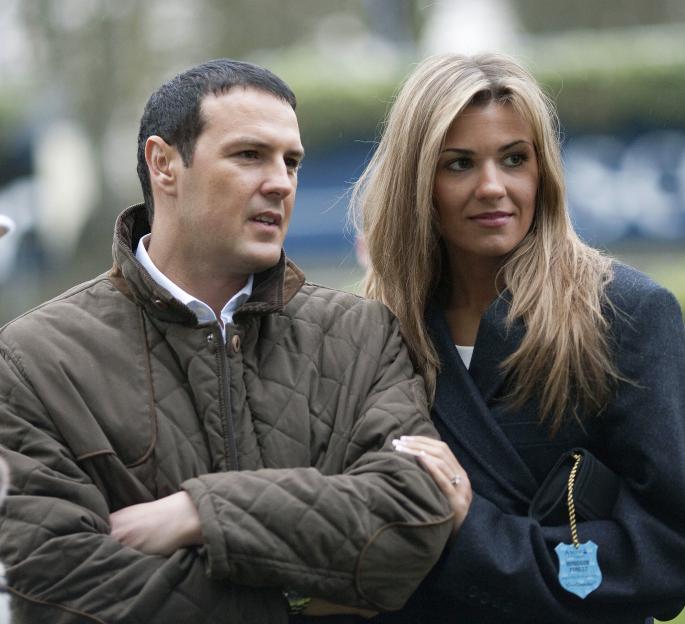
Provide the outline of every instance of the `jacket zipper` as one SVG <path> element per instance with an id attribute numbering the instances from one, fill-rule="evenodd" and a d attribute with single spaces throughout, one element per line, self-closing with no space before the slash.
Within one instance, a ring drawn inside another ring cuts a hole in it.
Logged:
<path id="1" fill-rule="evenodd" d="M 220 382 L 223 402 L 225 407 L 222 411 L 222 415 L 224 427 L 224 450 L 227 460 L 229 470 L 239 470 L 236 440 L 235 435 L 234 422 L 232 416 L 230 400 L 230 386 L 227 344 L 224 340 L 220 331 L 218 331 L 215 340 L 218 338 L 220 341 L 216 347 L 222 346 L 216 350 L 219 361 L 220 374 L 221 374 Z"/>

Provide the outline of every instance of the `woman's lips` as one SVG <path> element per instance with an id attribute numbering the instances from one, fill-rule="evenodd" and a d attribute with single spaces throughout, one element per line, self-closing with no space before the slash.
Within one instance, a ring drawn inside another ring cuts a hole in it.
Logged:
<path id="1" fill-rule="evenodd" d="M 494 228 L 506 225 L 513 217 L 512 213 L 498 211 L 492 212 L 482 213 L 469 217 L 469 219 L 484 227 Z"/>

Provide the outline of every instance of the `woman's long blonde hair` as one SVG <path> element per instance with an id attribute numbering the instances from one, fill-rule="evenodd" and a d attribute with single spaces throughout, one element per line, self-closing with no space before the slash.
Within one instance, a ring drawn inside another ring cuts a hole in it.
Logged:
<path id="1" fill-rule="evenodd" d="M 434 396 L 439 359 L 423 319 L 428 299 L 440 282 L 445 258 L 432 198 L 435 172 L 445 136 L 455 117 L 471 103 L 491 100 L 510 104 L 529 123 L 533 133 L 540 176 L 533 223 L 526 237 L 504 260 L 498 279 L 512 297 L 508 320 L 523 319 L 527 332 L 518 349 L 501 364 L 508 378 L 512 406 L 519 406 L 534 396 L 540 398 L 540 421 L 550 418 L 554 433 L 568 414 L 576 418 L 602 410 L 618 375 L 609 352 L 607 323 L 602 314 L 605 287 L 611 276 L 611 261 L 579 240 L 573 229 L 566 209 L 557 117 L 553 105 L 529 73 L 507 56 L 489 54 L 470 57 L 450 54 L 431 57 L 419 65 L 400 90 L 386 120 L 383 135 L 371 161 L 351 192 L 352 215 L 368 249 L 369 265 L 364 285 L 365 295 L 381 300 L 398 316 L 413 359 L 425 379 L 430 397 Z"/>

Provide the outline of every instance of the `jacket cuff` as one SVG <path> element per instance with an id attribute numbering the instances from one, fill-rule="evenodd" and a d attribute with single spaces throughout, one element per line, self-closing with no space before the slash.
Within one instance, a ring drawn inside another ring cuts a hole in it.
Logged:
<path id="1" fill-rule="evenodd" d="M 439 557 L 443 546 L 451 533 L 453 524 L 453 514 L 436 521 L 417 524 L 389 524 L 379 530 L 369 541 L 360 554 L 356 576 L 357 592 L 372 606 L 383 611 L 391 611 L 401 609 Z"/>
<path id="2" fill-rule="evenodd" d="M 224 534 L 216 520 L 216 511 L 212 503 L 212 498 L 202 480 L 198 478 L 193 478 L 181 483 L 181 489 L 188 493 L 199 514 L 205 552 L 206 552 L 205 563 L 206 572 L 209 577 L 214 579 L 227 578 L 230 573 L 230 566 L 226 554 L 227 550 L 224 543 Z"/>

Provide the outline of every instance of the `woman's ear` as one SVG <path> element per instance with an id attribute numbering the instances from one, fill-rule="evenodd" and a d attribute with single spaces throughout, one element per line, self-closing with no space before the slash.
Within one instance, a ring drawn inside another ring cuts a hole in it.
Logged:
<path id="1" fill-rule="evenodd" d="M 145 146 L 145 156 L 150 178 L 153 194 L 155 190 L 166 195 L 176 195 L 177 179 L 177 175 L 179 164 L 182 166 L 181 158 L 176 148 L 170 145 L 160 137 L 156 135 L 152 135 L 147 138 Z"/>

